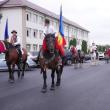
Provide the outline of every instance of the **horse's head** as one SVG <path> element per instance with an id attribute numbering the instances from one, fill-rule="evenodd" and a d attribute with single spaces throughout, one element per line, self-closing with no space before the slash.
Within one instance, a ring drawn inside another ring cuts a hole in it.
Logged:
<path id="1" fill-rule="evenodd" d="M 47 48 L 50 53 L 54 53 L 55 49 L 55 36 L 52 34 L 46 34 L 45 37 Z"/>

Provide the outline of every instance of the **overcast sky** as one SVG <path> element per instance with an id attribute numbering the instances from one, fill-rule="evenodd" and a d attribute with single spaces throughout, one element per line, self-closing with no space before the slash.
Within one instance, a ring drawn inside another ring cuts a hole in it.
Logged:
<path id="1" fill-rule="evenodd" d="M 110 0 L 30 0 L 29 1 L 33 2 L 38 5 L 51 11 L 57 14 L 59 14 L 60 10 L 60 6 L 61 2 L 62 1 L 63 11 L 63 16 L 64 16 L 69 19 L 77 23 L 90 31 L 89 38 L 90 36 L 90 41 L 93 42 L 93 41 L 98 44 L 110 44 Z"/>
<path id="2" fill-rule="evenodd" d="M 29 0 L 30 1 L 36 3 L 38 5 L 42 6 L 42 7 L 47 9 L 57 14 L 59 14 L 60 7 L 61 1 L 62 1 L 63 11 L 63 16 L 64 16 L 69 19 L 77 23 L 90 31 L 89 38 L 90 36 L 90 41 L 93 42 L 100 44 L 110 44 L 110 1 L 108 0 Z"/>

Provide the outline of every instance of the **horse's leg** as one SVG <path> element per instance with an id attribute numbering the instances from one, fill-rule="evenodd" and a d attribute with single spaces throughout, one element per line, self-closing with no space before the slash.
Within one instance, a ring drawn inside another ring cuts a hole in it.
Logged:
<path id="1" fill-rule="evenodd" d="M 43 76 L 44 82 L 42 90 L 43 93 L 46 93 L 47 91 L 47 85 L 46 81 L 47 77 L 46 70 L 42 69 L 43 71 Z"/>
<path id="2" fill-rule="evenodd" d="M 14 83 L 14 77 L 13 72 L 14 74 L 13 70 L 13 66 L 12 69 L 10 64 L 8 64 L 9 76 L 9 81 L 10 83 Z"/>
<path id="3" fill-rule="evenodd" d="M 20 64 L 21 63 L 17 64 L 18 70 L 17 74 L 18 72 L 18 80 L 20 77 Z"/>
<path id="4" fill-rule="evenodd" d="M 77 62 L 78 64 L 77 58 L 75 58 L 74 68 L 77 69 Z"/>
<path id="5" fill-rule="evenodd" d="M 55 90 L 55 85 L 54 81 L 55 75 L 55 70 L 52 70 L 51 76 L 52 80 L 52 82 L 50 90 Z"/>
<path id="6" fill-rule="evenodd" d="M 9 73 L 9 80 L 10 82 L 12 78 L 11 69 L 11 65 L 9 64 L 7 64 Z"/>
<path id="7" fill-rule="evenodd" d="M 25 67 L 26 65 L 26 61 L 24 61 L 23 64 L 23 66 L 21 78 L 25 77 L 24 76 Z"/>
<path id="8" fill-rule="evenodd" d="M 81 57 L 79 60 L 79 68 L 82 68 L 83 59 Z"/>
<path id="9" fill-rule="evenodd" d="M 15 64 L 12 64 L 12 79 L 14 82 L 14 76 Z"/>
<path id="10" fill-rule="evenodd" d="M 59 66 L 61 67 L 58 67 L 57 71 L 56 69 L 57 79 L 56 86 L 60 86 L 61 82 L 61 77 L 63 70 L 63 66 Z"/>

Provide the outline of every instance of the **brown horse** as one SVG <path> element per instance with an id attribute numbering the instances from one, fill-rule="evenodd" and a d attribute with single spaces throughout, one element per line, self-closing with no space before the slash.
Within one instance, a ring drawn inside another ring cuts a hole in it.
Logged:
<path id="1" fill-rule="evenodd" d="M 47 90 L 47 81 L 46 83 L 47 75 L 47 69 L 50 69 L 51 70 L 51 74 L 52 82 L 50 90 L 55 90 L 55 84 L 54 80 L 55 76 L 55 71 L 57 75 L 57 79 L 56 86 L 60 86 L 61 79 L 61 75 L 63 71 L 63 63 L 62 66 L 60 63 L 59 65 L 59 60 L 62 62 L 58 52 L 56 51 L 55 46 L 55 37 L 51 35 L 53 34 L 48 34 L 44 36 L 47 36 L 45 37 L 47 49 L 46 51 L 43 51 L 43 49 L 40 50 L 39 59 L 41 69 L 41 73 L 43 73 L 43 77 L 44 81 L 42 91 L 44 94 Z"/>
<path id="2" fill-rule="evenodd" d="M 77 67 L 78 62 L 80 64 L 80 68 L 81 67 L 84 61 L 85 55 L 83 54 L 85 53 L 79 50 L 75 50 L 77 49 L 73 46 L 70 51 L 72 52 L 73 58 L 73 63 L 76 65 L 74 65 L 76 69 Z"/>
<path id="3" fill-rule="evenodd" d="M 14 81 L 14 73 L 15 65 L 17 65 L 18 69 L 18 78 L 22 77 L 20 78 L 24 77 L 25 65 L 26 65 L 27 57 L 27 52 L 24 48 L 23 50 L 22 59 L 23 59 L 22 64 L 23 65 L 21 69 L 21 62 L 19 62 L 19 54 L 17 50 L 11 43 L 4 41 L 0 41 L 0 54 L 1 52 L 5 53 L 5 57 L 6 63 L 8 67 L 9 73 L 9 81 L 13 83 Z M 20 70 L 22 70 L 22 74 L 20 74 Z"/>

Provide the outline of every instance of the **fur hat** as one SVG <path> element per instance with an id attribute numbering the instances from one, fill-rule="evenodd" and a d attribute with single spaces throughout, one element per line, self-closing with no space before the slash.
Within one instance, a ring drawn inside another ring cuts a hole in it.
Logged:
<path id="1" fill-rule="evenodd" d="M 11 32 L 12 34 L 15 33 L 17 34 L 17 32 L 18 31 L 14 30 Z"/>

